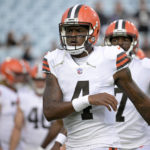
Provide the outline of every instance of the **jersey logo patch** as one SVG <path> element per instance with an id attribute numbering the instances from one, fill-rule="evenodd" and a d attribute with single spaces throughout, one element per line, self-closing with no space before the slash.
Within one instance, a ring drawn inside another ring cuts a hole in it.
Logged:
<path id="1" fill-rule="evenodd" d="M 82 74 L 83 73 L 83 69 L 82 68 L 78 68 L 77 71 L 78 74 Z"/>
<path id="2" fill-rule="evenodd" d="M 117 59 L 116 63 L 117 69 L 118 71 L 121 67 L 122 68 L 130 62 L 130 58 L 128 57 L 126 53 L 122 52 L 121 53 L 117 55 Z"/>

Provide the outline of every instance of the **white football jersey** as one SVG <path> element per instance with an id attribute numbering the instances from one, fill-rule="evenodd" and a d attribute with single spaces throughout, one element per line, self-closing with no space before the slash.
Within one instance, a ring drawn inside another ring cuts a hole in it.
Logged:
<path id="1" fill-rule="evenodd" d="M 18 97 L 16 92 L 6 86 L 2 85 L 0 85 L 0 103 L 2 110 L 1 108 L 0 117 L 0 139 L 2 147 L 4 142 L 5 147 L 2 149 L 8 149 L 10 138 L 12 131 L 12 130 L 14 126 L 14 119 L 16 112 L 17 105 L 18 101 Z"/>
<path id="2" fill-rule="evenodd" d="M 113 74 L 119 70 L 127 66 L 130 60 L 119 46 L 115 46 L 107 47 L 109 46 L 104 47 L 98 46 L 100 47 L 94 47 L 94 51 L 90 54 L 86 62 L 79 66 L 66 51 L 57 49 L 54 51 L 47 53 L 43 60 L 43 71 L 45 72 L 54 74 L 58 80 L 60 86 L 63 93 L 63 100 L 67 102 L 73 100 L 71 99 L 77 98 L 81 96 L 89 95 L 106 92 L 110 94 L 114 95 L 114 83 Z M 64 124 L 67 131 L 67 135 L 68 139 L 66 143 L 67 147 L 80 147 L 84 146 L 91 145 L 91 148 L 102 147 L 109 147 L 114 144 L 119 145 L 119 140 L 117 136 L 115 126 L 114 128 L 115 118 L 115 113 L 112 111 L 108 111 L 106 107 L 102 106 L 90 106 L 80 112 L 75 112 L 65 118 L 64 119 Z"/>
<path id="3" fill-rule="evenodd" d="M 120 137 L 121 143 L 121 148 L 129 149 L 134 148 L 136 148 L 143 145 L 147 145 L 150 144 L 150 140 L 148 138 L 148 126 L 147 124 L 138 112 L 135 107 L 125 94 L 120 90 L 116 87 L 115 90 L 116 97 L 119 103 L 118 108 L 118 110 L 116 114 L 116 127 L 118 131 Z M 148 94 L 149 89 L 150 85 L 150 59 L 144 58 L 146 59 L 141 60 L 136 57 L 134 57 L 129 66 L 132 76 L 132 77 L 138 86 L 144 93 Z"/>
<path id="4" fill-rule="evenodd" d="M 32 92 L 25 92 L 23 95 L 23 92 L 20 92 L 19 94 L 20 102 L 20 106 L 23 112 L 25 120 L 24 121 L 24 126 L 22 130 L 22 135 L 21 142 L 23 142 L 23 144 L 21 143 L 20 145 L 25 145 L 25 147 L 31 146 L 35 148 L 39 146 L 43 141 L 48 132 L 48 130 L 50 126 L 51 123 L 46 120 L 43 114 L 43 102 L 42 97 L 37 96 L 34 91 Z"/>

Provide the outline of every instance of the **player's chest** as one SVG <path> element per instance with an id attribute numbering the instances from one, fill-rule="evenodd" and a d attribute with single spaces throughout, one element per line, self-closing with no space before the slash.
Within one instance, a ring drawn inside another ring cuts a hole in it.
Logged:
<path id="1" fill-rule="evenodd" d="M 103 61 L 97 61 L 99 60 L 92 62 L 93 61 L 88 61 L 84 63 L 81 65 L 79 65 L 72 60 L 67 60 L 61 65 L 55 68 L 56 69 L 56 73 L 59 80 L 62 81 L 70 82 L 70 80 L 88 80 L 92 82 L 92 81 L 101 83 L 106 82 L 108 81 L 113 74 L 113 72 L 114 66 L 111 64 L 107 62 L 102 60 Z"/>

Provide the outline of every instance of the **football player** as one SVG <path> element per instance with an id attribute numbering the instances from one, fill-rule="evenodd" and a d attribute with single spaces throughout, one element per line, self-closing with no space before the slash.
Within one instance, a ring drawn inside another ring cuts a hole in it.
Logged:
<path id="1" fill-rule="evenodd" d="M 18 59 L 11 58 L 7 58 L 1 65 L 1 73 L 3 76 L 3 81 L 1 85 L 0 86 L 0 105 L 1 109 L 0 114 L 0 136 L 1 146 L 3 150 L 8 150 L 9 148 L 9 142 L 11 134 L 14 124 L 14 120 L 16 111 L 19 109 L 19 101 L 18 97 L 17 92 L 18 85 L 22 82 L 22 78 L 21 75 L 26 72 L 25 71 L 21 63 Z"/>
<path id="2" fill-rule="evenodd" d="M 48 132 L 49 127 L 50 128 L 51 134 L 51 142 L 56 136 L 62 127 L 60 126 L 57 127 L 57 123 L 54 122 L 54 123 L 46 121 L 46 120 L 43 114 L 43 108 L 42 110 L 43 103 L 42 98 L 45 85 L 45 75 L 42 71 L 42 65 L 35 65 L 31 71 L 31 76 L 32 91 L 28 92 L 29 91 L 24 92 L 20 91 L 18 93 L 20 100 L 20 111 L 17 111 L 15 118 L 15 123 L 11 137 L 10 144 L 10 150 L 14 150 L 17 148 L 23 150 L 33 150 L 38 149 L 39 145 L 40 146 Z"/>
<path id="3" fill-rule="evenodd" d="M 100 30 L 100 21 L 98 15 L 91 7 L 84 5 L 77 5 L 67 9 L 63 15 L 59 28 L 61 43 L 63 49 L 57 49 L 46 54 L 43 60 L 43 71 L 47 74 L 46 79 L 46 86 L 43 99 L 44 114 L 48 120 L 61 119 L 63 118 L 64 126 L 67 131 L 67 135 L 66 148 L 74 150 L 107 150 L 113 146 L 119 147 L 119 137 L 118 137 L 115 125 L 115 112 L 117 109 L 117 101 L 113 95 L 114 93 L 114 83 L 118 85 L 129 96 L 133 102 L 138 102 L 137 107 L 146 120 L 150 122 L 149 117 L 141 107 L 139 104 L 143 104 L 143 99 L 150 101 L 148 97 L 142 93 L 135 83 L 132 79 L 128 66 L 130 59 L 120 46 L 94 46 L 98 39 Z"/>
<path id="4" fill-rule="evenodd" d="M 132 76 L 137 85 L 147 94 L 148 94 L 150 82 L 150 62 L 147 58 L 143 59 L 144 55 L 142 51 L 138 47 L 138 31 L 135 26 L 134 24 L 129 21 L 120 19 L 121 20 L 116 20 L 109 25 L 106 30 L 105 37 L 105 45 L 110 46 L 114 45 L 118 45 L 125 50 L 125 52 L 131 56 L 132 60 L 129 66 Z M 142 117 L 137 111 L 135 107 L 124 92 L 117 87 L 116 86 L 115 91 L 116 97 L 118 101 L 118 109 L 116 115 L 116 127 L 118 131 L 121 142 L 121 149 L 138 149 L 145 150 L 146 145 L 150 145 L 150 141 L 148 135 L 148 126 L 144 119 Z"/>

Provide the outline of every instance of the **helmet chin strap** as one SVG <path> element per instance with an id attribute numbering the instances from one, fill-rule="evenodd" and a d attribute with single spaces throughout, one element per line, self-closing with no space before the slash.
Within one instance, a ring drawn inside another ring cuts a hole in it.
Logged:
<path id="1" fill-rule="evenodd" d="M 89 54 L 89 53 L 86 49 L 82 51 L 85 52 L 88 56 Z"/>
<path id="2" fill-rule="evenodd" d="M 136 45 L 136 42 L 135 44 L 136 41 L 134 41 L 132 42 L 130 47 L 126 53 L 126 54 L 131 56 L 133 51 L 134 45 Z"/>
<path id="3" fill-rule="evenodd" d="M 131 54 L 133 50 L 133 45 L 132 43 L 130 47 L 126 53 L 127 55 L 131 55 Z"/>

